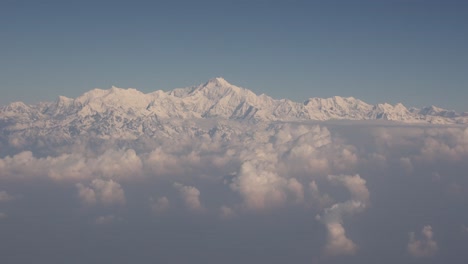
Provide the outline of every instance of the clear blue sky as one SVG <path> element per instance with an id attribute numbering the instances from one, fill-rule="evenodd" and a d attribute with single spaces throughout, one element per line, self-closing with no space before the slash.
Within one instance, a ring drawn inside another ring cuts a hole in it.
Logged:
<path id="1" fill-rule="evenodd" d="M 354 96 L 370 103 L 385 102 L 395 103 L 400 102 L 408 106 L 436 105 L 460 111 L 468 111 L 468 1 L 395 0 L 289 1 L 247 0 L 189 1 L 122 1 L 8 0 L 0 0 L 0 105 L 13 101 L 37 102 L 54 100 L 59 95 L 75 97 L 95 87 L 108 88 L 112 85 L 123 87 L 133 87 L 145 92 L 161 89 L 165 90 L 199 84 L 212 77 L 223 76 L 231 83 L 248 88 L 257 93 L 266 93 L 276 98 L 289 98 L 301 102 L 310 97 Z"/>

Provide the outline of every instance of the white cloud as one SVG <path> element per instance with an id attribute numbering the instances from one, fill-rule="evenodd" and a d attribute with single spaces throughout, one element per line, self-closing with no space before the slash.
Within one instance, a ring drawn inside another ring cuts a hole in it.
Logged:
<path id="1" fill-rule="evenodd" d="M 205 210 L 200 201 L 200 191 L 196 188 L 192 186 L 185 186 L 181 184 L 176 182 L 173 186 L 178 190 L 183 200 L 185 205 L 190 211 L 197 212 L 201 212 Z"/>
<path id="2" fill-rule="evenodd" d="M 360 177 L 360 175 L 349 176 L 347 175 L 341 175 L 337 176 L 333 175 L 328 175 L 327 178 L 329 181 L 336 184 L 337 183 L 344 185 L 348 190 L 351 194 L 351 198 L 354 200 L 361 202 L 364 204 L 368 204 L 369 202 L 369 192 L 366 186 L 366 181 Z"/>
<path id="3" fill-rule="evenodd" d="M 112 180 L 108 180 L 94 179 L 91 183 L 91 185 L 97 194 L 101 202 L 105 205 L 114 205 L 112 204 L 124 205 L 126 202 L 125 194 L 120 184 Z"/>
<path id="4" fill-rule="evenodd" d="M 89 187 L 84 185 L 80 183 L 76 184 L 78 191 L 78 196 L 82 202 L 87 205 L 94 205 L 98 202 L 104 205 L 125 205 L 126 201 L 125 194 L 120 184 L 112 180 L 94 179 L 91 183 Z"/>
<path id="5" fill-rule="evenodd" d="M 329 206 L 333 204 L 333 199 L 327 194 L 321 194 L 321 193 L 315 180 L 309 183 L 309 189 L 311 200 L 310 202 L 313 208 L 314 207 L 320 209 L 322 209 Z"/>
<path id="6" fill-rule="evenodd" d="M 263 161 L 254 160 L 245 162 L 242 165 L 238 175 L 234 179 L 230 186 L 232 190 L 239 192 L 243 198 L 246 208 L 252 210 L 260 210 L 269 209 L 281 206 L 285 204 L 287 198 L 288 180 L 277 175 L 275 171 L 275 168 L 272 163 Z"/>
<path id="7" fill-rule="evenodd" d="M 328 241 L 325 247 L 325 253 L 332 256 L 339 255 L 352 255 L 356 253 L 358 248 L 356 244 L 352 241 L 346 237 L 345 230 L 342 224 L 335 222 L 331 222 L 326 224 L 327 232 L 328 230 L 327 241 Z"/>
<path id="8" fill-rule="evenodd" d="M 421 232 L 422 238 L 418 240 L 414 232 L 410 232 L 409 237 L 410 235 L 409 241 L 407 247 L 409 253 L 414 257 L 429 257 L 434 255 L 438 251 L 438 247 L 437 243 L 433 238 L 434 234 L 430 225 L 425 225 Z"/>
<path id="9" fill-rule="evenodd" d="M 14 198 L 13 196 L 9 194 L 5 191 L 0 191 L 0 202 L 7 202 L 13 200 Z"/>
<path id="10" fill-rule="evenodd" d="M 50 156 L 43 158 L 38 158 L 33 155 L 31 151 L 25 151 L 11 157 L 8 156 L 0 160 L 0 177 L 28 178 L 47 177 L 56 180 L 72 180 L 77 181 L 96 177 L 100 176 L 105 178 L 120 179 L 131 179 L 142 175 L 142 161 L 133 149 L 125 150 L 108 150 L 100 155 L 96 156 L 92 154 L 84 152 L 65 153 L 57 156 Z"/>
<path id="11" fill-rule="evenodd" d="M 156 214 L 160 214 L 165 212 L 169 209 L 170 205 L 170 203 L 167 197 L 164 196 L 157 199 L 156 199 L 152 197 L 149 198 L 150 208 L 152 212 Z"/>
<path id="12" fill-rule="evenodd" d="M 36 159 L 36 161 L 46 166 L 45 172 L 46 176 L 55 180 L 78 180 L 90 178 L 93 174 L 91 166 L 87 165 L 87 158 L 80 153 L 75 153 L 71 154 L 63 154 L 59 156 L 55 157 L 51 157 Z"/>
<path id="13" fill-rule="evenodd" d="M 89 166 L 92 167 L 95 174 L 100 174 L 104 178 L 130 179 L 132 178 L 139 177 L 142 173 L 142 162 L 140 158 L 133 149 L 129 149 L 125 150 L 109 150 L 104 153 L 94 160 L 94 159 L 88 161 Z"/>
<path id="14" fill-rule="evenodd" d="M 0 160 L 0 177 L 5 178 L 16 178 L 14 179 L 23 178 L 27 178 L 36 176 L 41 176 L 45 174 L 47 164 L 42 160 L 37 160 L 33 155 L 31 151 L 25 151 L 20 153 L 13 156 L 8 156 Z"/>
<path id="15" fill-rule="evenodd" d="M 75 185 L 77 186 L 78 192 L 78 196 L 82 202 L 83 204 L 90 205 L 95 205 L 97 201 L 95 192 L 92 188 L 84 186 L 83 184 L 79 183 Z"/>
<path id="16" fill-rule="evenodd" d="M 326 225 L 327 233 L 327 243 L 325 247 L 325 253 L 329 255 L 349 255 L 357 253 L 358 246 L 346 236 L 346 232 L 343 225 L 343 216 L 362 212 L 366 208 L 369 201 L 369 192 L 366 186 L 366 181 L 358 175 L 351 176 L 347 175 L 334 176 L 333 174 L 326 177 L 331 183 L 340 184 L 347 188 L 351 195 L 351 199 L 345 202 L 333 204 L 330 208 L 326 208 L 322 216 L 318 215 L 317 219 Z M 310 187 L 314 188 L 317 187 L 313 185 Z"/>
<path id="17" fill-rule="evenodd" d="M 339 203 L 335 204 L 329 208 L 325 209 L 323 216 L 317 216 L 318 220 L 324 223 L 327 230 L 327 242 L 325 248 L 325 253 L 329 255 L 348 255 L 355 254 L 358 248 L 353 241 L 346 236 L 346 232 L 342 223 L 343 221 L 343 216 L 346 214 L 352 214 L 361 212 L 366 208 L 361 202 L 350 200 L 343 203 Z"/>
<path id="18" fill-rule="evenodd" d="M 303 186 L 299 181 L 294 178 L 292 178 L 288 180 L 287 187 L 288 189 L 291 193 L 293 197 L 295 203 L 296 203 L 300 204 L 304 202 L 304 190 Z"/>

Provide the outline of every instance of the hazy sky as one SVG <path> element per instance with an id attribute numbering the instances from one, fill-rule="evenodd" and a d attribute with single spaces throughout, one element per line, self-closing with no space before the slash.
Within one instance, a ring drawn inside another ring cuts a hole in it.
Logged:
<path id="1" fill-rule="evenodd" d="M 468 1 L 399 0 L 317 1 L 220 0 L 216 1 L 125 1 L 1 0 L 0 5 L 0 105 L 15 101 L 37 102 L 54 100 L 57 95 L 75 97 L 95 87 L 107 88 L 112 85 L 136 88 L 145 92 L 195 85 L 217 76 L 223 76 L 231 83 L 248 88 L 257 93 L 266 93 L 276 98 L 287 98 L 302 101 L 310 97 L 354 96 L 370 103 L 385 102 L 395 103 L 401 102 L 408 106 L 436 105 L 460 111 L 468 111 L 468 74 Z"/>

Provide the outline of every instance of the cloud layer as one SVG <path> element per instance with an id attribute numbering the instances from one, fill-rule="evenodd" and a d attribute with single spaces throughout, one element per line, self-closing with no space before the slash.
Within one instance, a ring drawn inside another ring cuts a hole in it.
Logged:
<path id="1" fill-rule="evenodd" d="M 313 252 L 317 263 L 332 263 L 341 257 L 353 259 L 357 262 L 371 259 L 372 249 L 388 257 L 388 261 L 404 262 L 398 249 L 406 249 L 411 257 L 433 259 L 453 254 L 464 255 L 450 246 L 458 244 L 447 234 L 460 233 L 460 226 L 468 221 L 468 215 L 461 209 L 468 200 L 468 163 L 468 129 L 461 127 L 411 126 L 334 123 L 309 124 L 301 123 L 286 123 L 250 124 L 221 122 L 212 124 L 206 123 L 175 124 L 171 129 L 178 132 L 172 137 L 139 138 L 131 141 L 80 139 L 56 148 L 53 155 L 34 148 L 17 153 L 13 152 L 0 158 L 0 217 L 4 223 L 15 217 L 24 219 L 35 203 L 52 204 L 44 194 L 61 196 L 62 208 L 48 215 L 72 214 L 80 224 L 92 224 L 92 228 L 110 228 L 114 226 L 139 225 L 157 229 L 157 225 L 185 227 L 190 226 L 223 226 L 223 235 L 254 244 L 254 239 L 236 238 L 236 234 L 260 233 L 263 227 L 273 234 L 286 230 L 285 240 L 302 241 L 300 235 L 292 231 L 296 224 L 301 231 L 311 228 L 303 244 L 304 252 Z M 446 207 L 454 208 L 441 219 L 458 219 L 456 226 L 435 221 Z M 421 234 L 411 232 L 408 242 L 408 231 L 429 221 L 435 224 L 423 228 Z M 255 244 L 274 245 L 273 238 Z M 188 235 L 196 229 L 175 231 Z M 434 235 L 433 226 L 437 229 L 437 243 Z M 380 235 L 388 238 L 377 241 Z"/>

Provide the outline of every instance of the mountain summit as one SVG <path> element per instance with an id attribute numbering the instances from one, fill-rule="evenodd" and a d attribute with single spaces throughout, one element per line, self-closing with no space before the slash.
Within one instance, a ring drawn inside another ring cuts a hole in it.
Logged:
<path id="1" fill-rule="evenodd" d="M 54 102 L 32 105 L 16 102 L 0 108 L 0 129 L 3 134 L 13 135 L 17 133 L 34 135 L 43 134 L 53 134 L 70 136 L 86 133 L 91 133 L 105 137 L 121 136 L 130 137 L 145 134 L 151 135 L 161 129 L 161 122 L 175 122 L 179 120 L 218 119 L 219 120 L 236 120 L 254 122 L 317 120 L 386 120 L 409 123 L 456 124 L 468 124 L 468 113 L 461 114 L 432 106 L 421 109 L 407 108 L 401 104 L 391 105 L 386 103 L 371 105 L 352 97 L 310 98 L 301 103 L 285 99 L 276 100 L 266 95 L 258 95 L 247 89 L 233 85 L 220 76 L 197 86 L 176 89 L 167 92 L 159 91 L 145 94 L 135 89 L 125 89 L 114 87 L 106 90 L 96 89 L 89 91 L 74 99 L 61 96 Z"/>
<path id="2" fill-rule="evenodd" d="M 209 80 L 203 85 L 206 87 L 225 87 L 234 86 L 228 82 L 222 77 L 217 77 Z"/>

